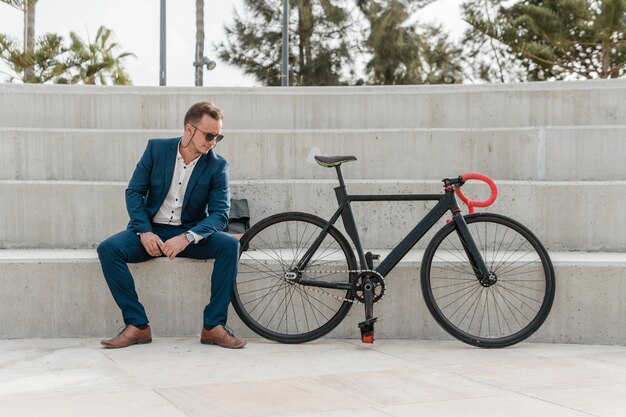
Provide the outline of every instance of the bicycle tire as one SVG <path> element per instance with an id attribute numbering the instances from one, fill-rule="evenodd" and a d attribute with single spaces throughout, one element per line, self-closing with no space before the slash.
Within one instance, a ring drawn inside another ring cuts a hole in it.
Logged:
<path id="1" fill-rule="evenodd" d="M 482 213 L 465 216 L 466 223 L 489 269 L 497 274 L 497 283 L 486 287 L 479 283 L 458 236 L 456 224 L 451 222 L 445 226 L 433 237 L 424 254 L 421 272 L 421 288 L 428 309 L 444 330 L 457 339 L 474 346 L 489 348 L 506 347 L 523 341 L 539 329 L 549 314 L 555 295 L 555 280 L 553 267 L 549 255 L 537 237 L 520 223 L 507 217 L 494 214 Z"/>
<path id="2" fill-rule="evenodd" d="M 306 286 L 290 282 L 285 277 L 285 273 L 291 270 L 326 225 L 326 221 L 308 213 L 289 212 L 274 215 L 262 220 L 249 229 L 241 239 L 239 270 L 232 301 L 235 310 L 240 318 L 249 328 L 262 337 L 283 343 L 302 343 L 314 340 L 330 332 L 344 319 L 351 307 L 354 296 L 351 290 L 341 290 Z M 335 227 L 331 227 L 303 273 L 304 278 L 348 283 L 352 274 L 347 271 L 356 269 L 356 261 L 352 250 L 345 237 Z"/>

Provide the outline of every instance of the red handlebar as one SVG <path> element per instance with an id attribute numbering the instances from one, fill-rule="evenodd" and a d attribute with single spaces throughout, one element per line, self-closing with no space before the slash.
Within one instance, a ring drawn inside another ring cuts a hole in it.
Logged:
<path id="1" fill-rule="evenodd" d="M 471 200 L 465 195 L 460 187 L 456 187 L 455 191 L 457 195 L 468 207 L 470 214 L 474 213 L 474 207 L 486 207 L 492 204 L 495 200 L 497 196 L 498 192 L 497 187 L 495 183 L 491 178 L 486 175 L 480 173 L 474 172 L 470 172 L 460 175 L 464 182 L 473 179 L 482 181 L 488 184 L 491 190 L 491 196 L 486 200 L 481 201 L 477 200 Z"/>

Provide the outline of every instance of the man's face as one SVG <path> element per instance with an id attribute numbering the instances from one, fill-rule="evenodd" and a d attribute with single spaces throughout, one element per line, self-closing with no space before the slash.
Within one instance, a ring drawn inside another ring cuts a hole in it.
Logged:
<path id="1" fill-rule="evenodd" d="M 216 146 L 217 142 L 215 138 L 207 142 L 206 133 L 216 135 L 221 134 L 222 126 L 222 121 L 214 119 L 207 115 L 203 115 L 199 122 L 195 123 L 188 123 L 185 127 L 185 131 L 189 138 L 191 136 L 191 147 L 203 154 L 207 154 L 212 148 Z"/>

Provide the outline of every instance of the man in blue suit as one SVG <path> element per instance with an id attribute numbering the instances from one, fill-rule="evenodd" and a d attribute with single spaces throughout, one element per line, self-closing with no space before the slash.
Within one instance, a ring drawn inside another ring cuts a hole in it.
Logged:
<path id="1" fill-rule="evenodd" d="M 184 131 L 182 137 L 170 139 L 151 139 L 135 169 L 126 191 L 126 204 L 130 219 L 127 229 L 106 239 L 98 247 L 98 253 L 104 275 L 115 301 L 122 311 L 125 328 L 114 338 L 100 341 L 107 348 L 121 348 L 136 344 L 150 343 L 152 339 L 147 315 L 139 299 L 127 264 L 142 262 L 162 255 L 172 259 L 178 256 L 199 259 L 215 259 L 211 282 L 211 299 L 204 311 L 204 320 L 200 342 L 230 348 L 242 348 L 247 341 L 236 337 L 226 327 L 227 311 L 237 273 L 239 241 L 222 230 L 227 226 L 230 200 L 228 177 L 229 163 L 212 150 L 221 139 L 223 114 L 219 108 L 208 102 L 199 102 L 190 107 L 184 118 Z"/>

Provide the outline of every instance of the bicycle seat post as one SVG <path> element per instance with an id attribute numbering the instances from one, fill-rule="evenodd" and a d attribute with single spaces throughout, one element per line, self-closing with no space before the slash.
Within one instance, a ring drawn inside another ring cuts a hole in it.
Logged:
<path id="1" fill-rule="evenodd" d="M 339 183 L 341 187 L 345 187 L 345 183 L 343 178 L 341 170 L 340 165 L 336 165 L 338 166 L 335 166 L 339 182 Z"/>

